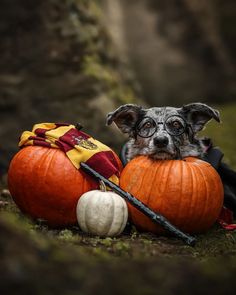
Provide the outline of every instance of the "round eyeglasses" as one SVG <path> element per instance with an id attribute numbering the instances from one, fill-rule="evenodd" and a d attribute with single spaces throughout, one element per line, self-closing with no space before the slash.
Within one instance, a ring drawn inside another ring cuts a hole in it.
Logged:
<path id="1" fill-rule="evenodd" d="M 184 118 L 178 115 L 172 115 L 168 117 L 167 117 L 165 121 L 163 122 L 157 122 L 153 119 L 150 117 L 145 117 L 137 123 L 135 128 L 136 134 L 140 136 L 141 137 L 147 138 L 152 136 L 157 131 L 159 127 L 158 126 L 163 124 L 163 128 L 169 135 L 174 136 L 179 136 L 183 134 L 186 130 L 188 125 Z"/>

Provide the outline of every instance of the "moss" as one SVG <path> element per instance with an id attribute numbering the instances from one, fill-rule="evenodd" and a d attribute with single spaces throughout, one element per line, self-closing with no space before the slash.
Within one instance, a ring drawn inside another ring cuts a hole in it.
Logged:
<path id="1" fill-rule="evenodd" d="M 82 69 L 84 74 L 89 78 L 94 79 L 94 83 L 99 82 L 98 87 L 103 88 L 103 91 L 107 93 L 107 95 L 111 100 L 115 101 L 120 104 L 133 103 L 137 101 L 137 98 L 135 94 L 130 85 L 126 85 L 122 82 L 123 78 L 121 77 L 121 73 L 109 65 L 104 64 L 101 60 L 99 56 L 94 54 L 95 55 L 86 55 L 83 60 L 82 65 Z"/>
<path id="2" fill-rule="evenodd" d="M 129 243 L 128 241 L 122 242 L 124 241 L 120 241 L 118 242 L 114 245 L 114 249 L 116 253 L 118 253 L 122 255 L 126 254 L 130 249 L 131 248 Z"/>
<path id="3" fill-rule="evenodd" d="M 111 247 L 113 242 L 113 239 L 109 237 L 107 238 L 106 238 L 100 241 L 100 243 L 106 247 Z"/>
<path id="4" fill-rule="evenodd" d="M 73 234 L 73 232 L 72 231 L 68 229 L 63 229 L 65 230 L 60 231 L 58 235 L 57 234 L 57 238 L 61 241 L 67 243 L 67 242 L 74 243 L 72 242 L 77 242 L 81 239 L 80 238 L 77 234 Z"/>
<path id="5" fill-rule="evenodd" d="M 144 245 L 148 245 L 152 244 L 152 240 L 147 239 L 143 239 L 143 241 Z"/>
<path id="6" fill-rule="evenodd" d="M 42 248 L 47 248 L 47 244 L 52 240 L 57 244 L 64 245 L 70 245 L 76 249 L 84 250 L 86 254 L 98 257 L 129 257 L 133 259 L 147 259 L 150 257 L 187 257 L 203 261 L 207 261 L 209 258 L 218 257 L 233 257 L 236 253 L 236 232 L 227 232 L 216 225 L 206 233 L 197 236 L 197 245 L 193 248 L 187 246 L 181 241 L 177 239 L 168 237 L 159 237 L 150 233 L 138 233 L 134 227 L 128 228 L 125 233 L 118 237 L 110 238 L 102 238 L 86 234 L 80 231 L 77 226 L 60 230 L 58 229 L 52 229 L 41 223 L 35 223 L 20 213 L 11 199 L 8 209 L 2 208 L 1 213 L 4 218 L 5 222 L 11 226 L 21 229 L 28 233 L 30 238 Z"/>
<path id="7" fill-rule="evenodd" d="M 68 23 L 67 24 L 61 23 L 61 32 L 63 36 L 72 36 L 77 41 L 81 48 L 82 53 L 79 59 L 80 61 L 81 74 L 90 81 L 90 84 L 96 93 L 105 93 L 109 99 L 118 104 L 133 102 L 138 100 L 137 96 L 134 91 L 134 80 L 130 70 L 117 56 L 106 30 L 103 25 L 103 14 L 100 5 L 97 1 L 88 1 L 84 3 L 72 0 L 67 2 L 67 7 L 71 11 Z"/>
<path id="8" fill-rule="evenodd" d="M 95 258 L 96 256 L 96 258 L 104 260 L 104 259 L 108 260 L 106 259 L 110 260 L 112 257 L 108 251 L 106 251 L 102 248 L 96 247 L 97 248 L 93 248 L 91 252 L 92 256 L 93 254 Z"/>
<path id="9" fill-rule="evenodd" d="M 54 292 L 58 294 L 74 294 L 70 288 L 82 294 L 93 294 L 97 290 L 102 290 L 102 294 L 110 294 L 111 290 L 115 294 L 126 294 L 130 288 L 137 294 L 156 294 L 157 284 L 159 294 L 167 294 L 171 290 L 175 290 L 184 294 L 188 294 L 192 288 L 196 289 L 207 285 L 211 290 L 216 284 L 215 294 L 226 294 L 221 292 L 230 289 L 234 281 L 236 245 L 234 232 L 226 232 L 216 226 L 207 233 L 198 236 L 198 242 L 195 248 L 184 245 L 181 241 L 168 237 L 158 237 L 152 234 L 133 232 L 131 236 L 127 233 L 115 238 L 103 238 L 87 235 L 81 232 L 77 226 L 61 230 L 48 228 L 44 225 L 32 223 L 23 216 L 7 213 L 2 213 L 0 219 L 0 256 L 1 262 L 0 269 L 5 278 L 0 282 L 0 289 L 2 290 L 3 281 L 9 291 L 18 279 L 18 285 L 17 294 L 30 294 L 30 290 L 35 289 L 35 294 L 49 294 L 52 283 Z M 19 283 L 19 279 L 11 269 L 11 265 L 15 268 L 20 267 L 22 276 L 27 274 L 26 279 Z M 228 286 L 225 290 L 224 281 L 226 281 Z M 209 279 L 212 284 L 206 285 Z M 39 285 L 38 277 L 42 277 Z M 187 293 L 183 293 L 185 289 Z"/>

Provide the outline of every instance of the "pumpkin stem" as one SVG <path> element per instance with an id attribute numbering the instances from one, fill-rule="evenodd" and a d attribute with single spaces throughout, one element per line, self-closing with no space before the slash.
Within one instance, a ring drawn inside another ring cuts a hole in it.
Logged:
<path id="1" fill-rule="evenodd" d="M 100 180 L 99 183 L 100 184 L 99 187 L 102 192 L 106 192 L 107 191 L 106 186 L 103 180 Z"/>

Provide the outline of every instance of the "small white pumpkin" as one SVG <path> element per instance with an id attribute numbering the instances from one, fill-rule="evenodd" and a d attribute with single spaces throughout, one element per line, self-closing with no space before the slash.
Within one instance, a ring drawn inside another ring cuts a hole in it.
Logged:
<path id="1" fill-rule="evenodd" d="M 76 210 L 77 218 L 80 227 L 84 232 L 100 236 L 110 236 L 110 237 L 119 235 L 124 229 L 126 225 L 128 217 L 128 211 L 126 203 L 119 195 L 111 191 L 105 191 L 105 186 L 104 184 L 99 188 L 102 190 L 94 190 L 84 193 L 80 198 L 78 202 Z"/>

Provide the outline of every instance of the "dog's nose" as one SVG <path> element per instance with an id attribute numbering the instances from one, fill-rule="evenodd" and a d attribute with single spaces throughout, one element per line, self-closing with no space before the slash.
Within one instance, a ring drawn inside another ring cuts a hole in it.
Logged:
<path id="1" fill-rule="evenodd" d="M 157 136 L 159 137 L 155 137 L 154 140 L 154 146 L 155 144 L 158 148 L 162 148 L 167 146 L 169 142 L 168 137 L 164 136 Z"/>

